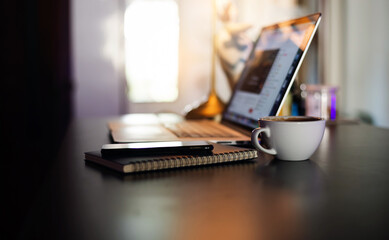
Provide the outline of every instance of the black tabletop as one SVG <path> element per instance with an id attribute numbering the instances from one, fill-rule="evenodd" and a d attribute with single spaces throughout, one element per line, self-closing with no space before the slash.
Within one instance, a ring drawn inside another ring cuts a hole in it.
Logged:
<path id="1" fill-rule="evenodd" d="M 320 148 L 309 160 L 297 162 L 280 161 L 268 155 L 261 154 L 256 160 L 239 163 L 208 166 L 124 175 L 84 161 L 84 152 L 98 149 L 104 144 L 110 141 L 105 119 L 75 120 L 71 125 L 58 157 L 37 196 L 32 201 L 32 207 L 17 234 L 20 238 L 51 239 L 252 239 L 389 239 L 389 231 L 387 225 L 389 221 L 389 130 L 374 127 L 362 124 L 343 124 L 327 126 Z"/>

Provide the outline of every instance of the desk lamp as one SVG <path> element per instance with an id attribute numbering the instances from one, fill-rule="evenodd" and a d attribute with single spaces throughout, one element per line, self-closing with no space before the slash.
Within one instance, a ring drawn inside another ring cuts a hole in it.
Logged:
<path id="1" fill-rule="evenodd" d="M 188 119 L 192 119 L 207 118 L 212 119 L 220 115 L 225 107 L 225 105 L 218 96 L 215 89 L 216 81 L 216 56 L 217 52 L 216 47 L 216 36 L 215 38 L 216 30 L 216 5 L 215 1 L 212 1 L 212 23 L 211 27 L 212 35 L 212 50 L 211 81 L 210 92 L 207 100 L 203 103 L 187 112 L 186 117 Z"/>
<path id="2" fill-rule="evenodd" d="M 229 0 L 219 0 L 217 5 L 215 0 L 212 2 L 212 24 L 211 28 L 212 32 L 212 59 L 210 92 L 207 100 L 198 106 L 192 106 L 186 116 L 188 118 L 214 118 L 219 117 L 225 107 L 224 102 L 219 97 L 216 92 L 216 65 L 217 57 L 219 57 L 222 70 L 226 75 L 229 86 L 232 91 L 246 59 L 245 55 L 250 52 L 252 45 L 252 41 L 245 33 L 251 26 L 251 24 L 243 23 L 237 23 L 237 10 L 234 4 Z M 216 36 L 216 26 L 217 18 L 218 16 L 224 26 L 223 30 Z"/>

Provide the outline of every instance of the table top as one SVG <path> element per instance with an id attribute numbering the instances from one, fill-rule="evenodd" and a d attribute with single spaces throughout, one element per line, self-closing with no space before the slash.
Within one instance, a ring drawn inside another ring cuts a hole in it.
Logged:
<path id="1" fill-rule="evenodd" d="M 246 239 L 389 239 L 389 232 L 386 227 L 389 222 L 389 130 L 361 124 L 343 124 L 327 126 L 321 145 L 310 160 L 296 162 L 280 161 L 268 155 L 260 154 L 258 159 L 246 162 L 124 175 L 84 161 L 84 152 L 98 149 L 110 140 L 106 125 L 107 119 L 86 119 L 74 121 L 71 125 L 58 157 L 44 185 L 32 204 L 32 208 L 25 221 L 19 234 L 20 238 L 56 239 Z"/>

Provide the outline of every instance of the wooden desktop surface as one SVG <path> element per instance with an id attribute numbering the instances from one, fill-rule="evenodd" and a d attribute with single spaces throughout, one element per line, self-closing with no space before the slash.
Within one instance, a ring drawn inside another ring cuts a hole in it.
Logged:
<path id="1" fill-rule="evenodd" d="M 101 167 L 85 163 L 83 152 L 99 149 L 102 144 L 109 143 L 109 137 L 106 125 L 107 119 L 75 120 L 71 125 L 56 162 L 37 198 L 32 203 L 33 207 L 17 235 L 22 239 L 159 239 L 300 239 L 389 239 L 388 222 L 389 224 L 389 130 L 374 127 L 362 124 L 340 124 L 327 127 L 320 147 L 310 160 L 298 162 L 291 162 L 275 160 L 269 155 L 260 155 L 259 159 L 243 163 L 204 167 L 189 168 L 130 175 L 122 175 Z"/>

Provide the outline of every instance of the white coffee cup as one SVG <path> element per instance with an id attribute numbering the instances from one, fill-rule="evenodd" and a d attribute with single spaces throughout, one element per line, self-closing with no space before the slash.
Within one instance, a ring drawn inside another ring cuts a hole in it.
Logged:
<path id="1" fill-rule="evenodd" d="M 253 130 L 251 136 L 251 142 L 256 149 L 272 155 L 276 155 L 277 159 L 283 160 L 296 161 L 309 159 L 316 150 L 320 144 L 325 130 L 325 121 L 323 118 L 304 116 L 290 116 L 282 117 L 275 116 L 273 117 L 265 117 L 258 120 L 260 127 Z M 261 134 L 261 144 L 259 142 L 258 139 L 260 132 Z M 264 144 L 270 148 L 266 148 L 260 145 Z"/>

